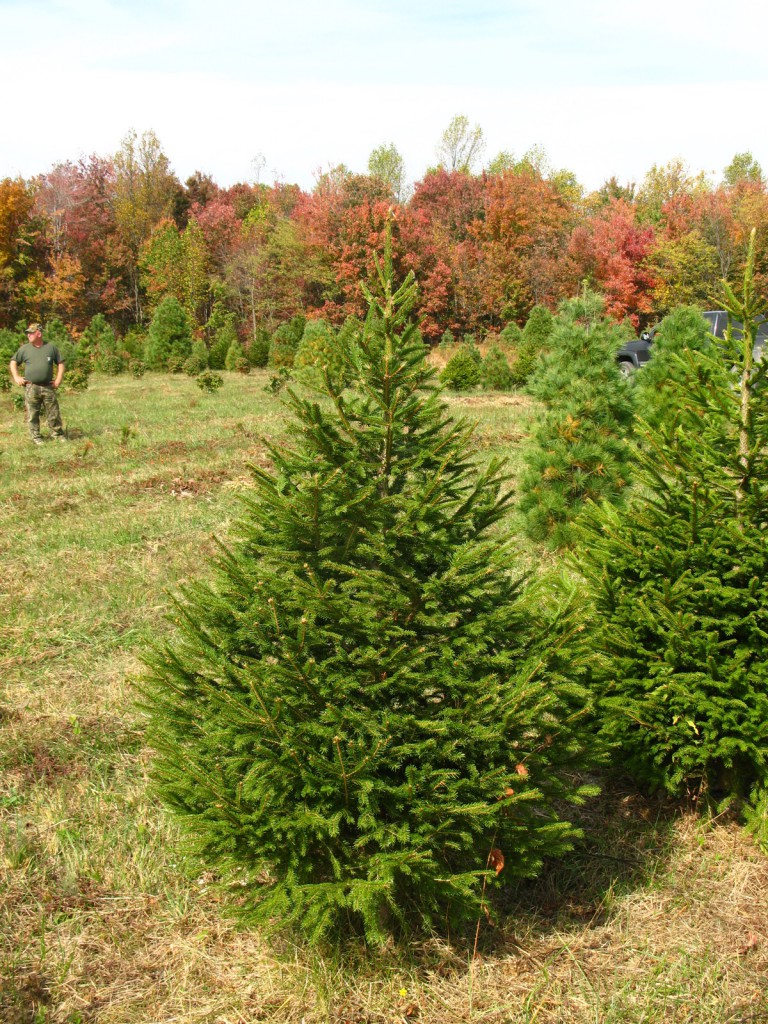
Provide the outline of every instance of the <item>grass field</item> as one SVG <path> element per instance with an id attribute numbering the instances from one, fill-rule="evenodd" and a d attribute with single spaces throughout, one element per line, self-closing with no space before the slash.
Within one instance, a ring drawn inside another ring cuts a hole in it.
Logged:
<path id="1" fill-rule="evenodd" d="M 732 820 L 703 820 L 685 809 L 641 798 L 615 780 L 584 814 L 584 844 L 567 862 L 551 865 L 541 879 L 507 894 L 496 921 L 463 941 L 435 939 L 405 948 L 316 952 L 288 942 L 270 946 L 259 933 L 235 927 L 203 866 L 185 860 L 177 832 L 147 787 L 149 760 L 135 690 L 143 645 L 164 633 L 168 591 L 204 568 L 215 537 L 225 538 L 253 464 L 268 462 L 263 440 L 278 440 L 285 429 L 280 401 L 265 390 L 266 372 L 244 377 L 229 375 L 218 395 L 203 395 L 187 377 L 94 378 L 89 391 L 61 397 L 70 443 L 33 448 L 8 394 L 0 402 L 0 1024 L 241 1024 L 260 1021 L 353 1024 L 395 1021 L 596 1024 L 768 1022 L 768 862 Z M 452 398 L 456 411 L 478 420 L 477 453 L 506 452 L 514 465 L 527 430 L 529 403 L 515 396 Z"/>

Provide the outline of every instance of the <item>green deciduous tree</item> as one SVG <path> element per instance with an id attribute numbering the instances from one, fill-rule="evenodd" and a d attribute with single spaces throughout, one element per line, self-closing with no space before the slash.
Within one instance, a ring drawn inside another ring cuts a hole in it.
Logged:
<path id="1" fill-rule="evenodd" d="M 450 172 L 457 171 L 467 174 L 471 173 L 483 153 L 485 146 L 482 128 L 478 125 L 471 126 L 468 118 L 464 115 L 458 115 L 453 118 L 441 137 L 436 151 L 440 165 Z"/>
<path id="2" fill-rule="evenodd" d="M 574 839 L 560 802 L 584 798 L 570 773 L 585 762 L 581 730 L 585 693 L 562 675 L 567 619 L 548 616 L 539 600 L 529 600 L 507 537 L 495 532 L 509 501 L 506 475 L 498 461 L 473 469 L 471 429 L 450 419 L 434 386 L 419 333 L 408 317 L 416 297 L 412 278 L 394 291 L 391 264 L 386 260 L 362 334 L 347 352 L 351 388 L 330 384 L 322 404 L 291 390 L 287 400 L 293 419 L 288 446 L 272 449 L 273 471 L 254 470 L 255 493 L 248 498 L 234 538 L 216 561 L 214 579 L 189 585 L 178 598 L 175 639 L 153 655 L 147 697 L 157 755 L 154 772 L 164 800 L 177 812 L 208 864 L 238 883 L 238 905 L 245 916 L 298 927 L 313 937 L 361 926 L 373 941 L 413 919 L 439 926 L 452 917 L 476 920 L 497 877 L 535 875 L 544 857 L 566 851 Z"/>
<path id="3" fill-rule="evenodd" d="M 741 153 L 737 153 L 723 172 L 723 180 L 726 185 L 733 186 L 745 181 L 761 185 L 765 179 L 760 165 L 749 150 Z"/>
<path id="4" fill-rule="evenodd" d="M 398 202 L 403 202 L 406 197 L 405 192 L 406 187 L 404 159 L 393 143 L 381 145 L 372 151 L 368 160 L 368 171 L 371 176 L 378 177 L 387 185 L 390 190 L 392 198 Z"/>
<path id="5" fill-rule="evenodd" d="M 114 215 L 119 238 L 131 256 L 129 268 L 133 293 L 134 313 L 137 323 L 142 320 L 142 297 L 140 287 L 139 258 L 142 248 L 149 238 L 155 226 L 173 214 L 175 201 L 182 190 L 156 135 L 152 131 L 145 132 L 139 137 L 132 129 L 122 141 L 120 149 L 114 157 L 115 178 Z"/>

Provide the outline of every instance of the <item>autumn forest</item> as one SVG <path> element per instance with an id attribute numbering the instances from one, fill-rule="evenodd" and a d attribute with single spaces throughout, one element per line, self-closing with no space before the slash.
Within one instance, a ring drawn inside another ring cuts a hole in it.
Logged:
<path id="1" fill-rule="evenodd" d="M 736 154 L 718 182 L 688 169 L 682 159 L 651 168 L 638 184 L 608 180 L 595 192 L 587 192 L 569 171 L 552 168 L 544 151 L 534 148 L 519 159 L 503 152 L 480 170 L 473 144 L 477 139 L 465 118 L 456 118 L 438 150 L 439 162 L 411 187 L 405 184 L 401 157 L 392 144 L 372 152 L 367 174 L 353 173 L 342 165 L 318 174 L 311 192 L 288 183 L 241 183 L 224 189 L 199 170 L 181 183 L 155 134 L 129 132 L 116 154 L 62 162 L 30 179 L 0 180 L 0 328 L 13 329 L 23 320 L 59 318 L 75 341 L 99 313 L 121 337 L 142 334 L 162 299 L 173 295 L 185 310 L 194 336 L 210 344 L 224 320 L 233 323 L 245 347 L 297 314 L 338 324 L 365 311 L 358 282 L 367 277 L 392 211 L 396 268 L 416 273 L 423 335 L 434 343 L 447 331 L 485 338 L 513 322 L 523 325 L 534 305 L 555 306 L 586 283 L 604 296 L 608 315 L 639 330 L 681 303 L 712 307 L 720 279 L 736 280 L 743 270 L 750 230 L 755 227 L 764 263 L 756 268 L 758 285 L 765 291 L 768 275 L 768 186 L 751 153 Z"/>

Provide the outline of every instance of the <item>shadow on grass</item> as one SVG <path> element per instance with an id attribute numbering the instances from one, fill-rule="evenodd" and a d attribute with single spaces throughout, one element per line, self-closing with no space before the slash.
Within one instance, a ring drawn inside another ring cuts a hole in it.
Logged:
<path id="1" fill-rule="evenodd" d="M 504 946 L 512 934 L 523 930 L 531 937 L 541 937 L 549 931 L 602 925 L 610 920 L 621 898 L 634 890 L 651 885 L 656 877 L 665 875 L 675 839 L 674 828 L 684 808 L 666 795 L 643 796 L 624 778 L 603 779 L 602 796 L 572 813 L 570 818 L 584 833 L 571 855 L 547 863 L 539 878 L 511 886 L 501 892 L 494 904 L 499 926 L 484 928 L 481 938 L 482 949 L 489 950 Z"/>
<path id="2" fill-rule="evenodd" d="M 584 834 L 570 855 L 547 862 L 537 879 L 512 881 L 489 895 L 488 915 L 461 931 L 447 931 L 430 937 L 416 931 L 390 941 L 384 949 L 368 948 L 353 927 L 344 938 L 319 948 L 303 947 L 309 962 L 320 955 L 342 967 L 365 971 L 373 963 L 395 967 L 408 963 L 415 974 L 467 970 L 476 954 L 489 959 L 508 956 L 557 934 L 582 931 L 608 924 L 620 910 L 623 897 L 666 877 L 676 841 L 675 826 L 687 808 L 663 795 L 654 797 L 640 795 L 629 781 L 619 778 L 601 779 L 602 795 L 579 809 L 564 812 Z M 294 953 L 297 947 L 288 936 L 282 953 Z M 273 935 L 274 949 L 281 949 L 280 937 Z"/>

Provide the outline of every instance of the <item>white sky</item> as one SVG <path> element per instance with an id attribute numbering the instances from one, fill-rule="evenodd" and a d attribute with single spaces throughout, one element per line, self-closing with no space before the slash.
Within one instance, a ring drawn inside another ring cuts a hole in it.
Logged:
<path id="1" fill-rule="evenodd" d="M 589 190 L 614 175 L 623 183 L 641 180 L 650 167 L 680 156 L 694 173 L 704 171 L 716 180 L 736 153 L 749 150 L 768 172 L 768 4 L 763 0 L 742 0 L 732 6 L 716 0 L 413 0 L 43 0 L 0 0 L 0 177 L 43 173 L 57 162 L 114 153 L 129 129 L 154 131 L 181 180 L 200 169 L 223 186 L 256 179 L 255 160 L 263 154 L 262 182 L 276 178 L 311 188 L 317 171 L 340 163 L 364 173 L 372 149 L 393 142 L 404 158 L 408 180 L 418 180 L 436 160 L 435 147 L 453 115 L 463 114 L 485 131 L 485 163 L 503 149 L 519 157 L 533 144 L 545 147 L 553 167 L 570 169 Z"/>

